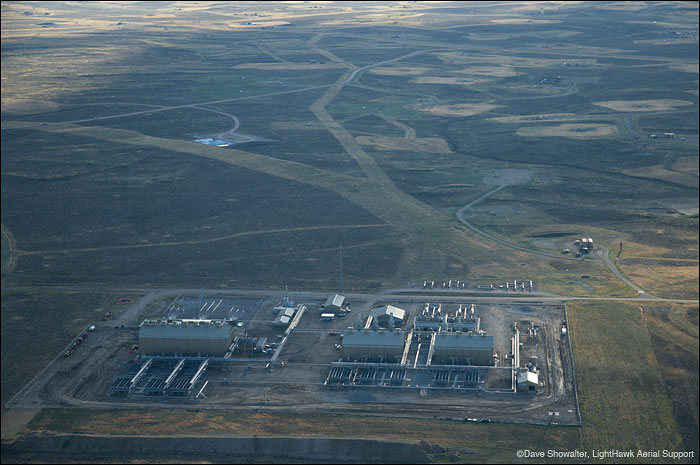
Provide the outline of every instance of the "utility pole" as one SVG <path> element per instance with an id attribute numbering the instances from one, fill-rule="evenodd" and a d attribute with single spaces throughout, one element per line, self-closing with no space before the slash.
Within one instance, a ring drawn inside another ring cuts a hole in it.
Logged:
<path id="1" fill-rule="evenodd" d="M 341 294 L 342 296 L 343 291 L 342 270 L 342 245 L 340 245 L 339 248 L 339 294 Z"/>

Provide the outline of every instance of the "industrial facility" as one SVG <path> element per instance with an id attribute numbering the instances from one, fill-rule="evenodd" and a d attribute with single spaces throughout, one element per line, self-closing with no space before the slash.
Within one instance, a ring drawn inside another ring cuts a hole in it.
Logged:
<path id="1" fill-rule="evenodd" d="M 468 306 L 460 305 L 452 310 L 444 309 L 442 304 L 432 306 L 428 302 L 413 316 L 411 328 L 406 331 L 401 329 L 407 320 L 405 310 L 388 304 L 371 310 L 365 323 L 359 317 L 355 328 L 342 332 L 342 360 L 332 364 L 325 382 L 326 386 L 334 388 L 350 388 L 354 386 L 397 388 L 444 389 L 473 391 L 479 389 L 488 370 L 494 366 L 494 337 L 485 333 L 474 305 Z M 512 383 L 510 392 L 515 392 L 515 387 Z"/>
<path id="2" fill-rule="evenodd" d="M 142 355 L 156 356 L 223 357 L 229 352 L 235 337 L 243 333 L 247 323 L 259 307 L 261 301 L 253 299 L 212 299 L 206 298 L 203 290 L 199 297 L 177 297 L 168 308 L 167 317 L 154 319 L 146 319 L 139 325 L 138 346 Z"/>
<path id="3" fill-rule="evenodd" d="M 382 306 L 371 311 L 362 331 L 347 331 L 343 333 L 343 352 L 348 358 L 366 356 L 376 357 L 382 355 L 381 350 L 385 350 L 384 355 L 389 358 L 394 358 L 400 351 L 402 356 L 401 364 L 406 364 L 408 355 L 415 350 L 414 367 L 423 359 L 426 366 L 437 363 L 455 365 L 473 365 L 488 366 L 493 364 L 493 336 L 487 336 L 481 325 L 481 319 L 477 316 L 475 306 L 465 307 L 461 305 L 452 312 L 443 309 L 441 304 L 434 306 L 426 303 L 420 314 L 413 316 L 413 326 L 405 338 L 403 331 L 393 331 L 396 326 L 402 327 L 405 315 L 405 310 L 389 305 Z M 380 330 L 380 320 L 389 331 Z M 352 342 L 349 348 L 346 338 Z M 391 341 L 391 347 L 385 346 Z M 399 348 L 399 340 L 403 341 Z"/>
<path id="4" fill-rule="evenodd" d="M 426 304 L 420 315 L 415 316 L 413 322 L 415 331 L 435 331 L 458 332 L 473 332 L 478 333 L 480 330 L 480 318 L 476 316 L 476 310 L 474 306 L 462 308 L 461 304 L 453 316 L 442 312 L 442 306 L 432 307 L 428 304 Z"/>
<path id="5" fill-rule="evenodd" d="M 161 302 L 162 314 L 127 328 L 103 323 L 79 333 L 84 340 L 72 356 L 57 359 L 53 373 L 75 373 L 75 382 L 65 377 L 57 378 L 61 391 L 39 388 L 25 400 L 29 406 L 38 395 L 54 400 L 69 397 L 93 402 L 150 404 L 199 402 L 209 407 L 219 406 L 306 405 L 318 403 L 375 402 L 400 409 L 429 411 L 434 407 L 449 416 L 455 408 L 465 415 L 467 409 L 500 421 L 515 414 L 519 421 L 547 422 L 559 412 L 556 420 L 576 424 L 576 401 L 571 392 L 573 377 L 566 314 L 560 303 L 480 299 L 479 305 L 472 305 L 468 297 L 433 296 L 434 303 L 413 300 L 416 296 L 370 295 L 353 294 L 352 312 L 342 294 L 332 295 L 328 307 L 339 313 L 326 312 L 327 293 L 294 293 L 272 291 L 253 298 L 221 293 L 220 297 L 180 296 Z M 96 365 L 111 373 L 93 383 Z"/>
<path id="6" fill-rule="evenodd" d="M 203 379 L 209 364 L 209 359 L 189 359 L 185 358 L 169 360 L 157 360 L 151 357 L 143 359 L 130 365 L 124 376 L 119 377 L 111 384 L 110 395 L 114 397 L 147 398 L 166 398 L 170 397 L 191 399 L 201 396 L 208 382 Z"/>
<path id="7" fill-rule="evenodd" d="M 110 388 L 110 396 L 137 398 L 181 398 L 192 399 L 202 395 L 206 384 L 205 375 L 212 361 L 230 359 L 239 341 L 245 335 L 247 323 L 257 311 L 261 303 L 260 299 L 216 299 L 206 298 L 203 290 L 199 298 L 192 296 L 179 296 L 168 306 L 166 315 L 160 318 L 147 318 L 138 326 L 138 339 L 131 352 L 138 352 L 137 360 L 128 366 L 121 369 Z"/>
<path id="8" fill-rule="evenodd" d="M 579 246 L 579 254 L 587 254 L 594 250 L 593 242 L 593 238 L 583 238 L 579 241 L 575 241 L 574 244 Z"/>
<path id="9" fill-rule="evenodd" d="M 543 352 L 541 320 L 519 319 L 507 324 L 492 305 L 484 315 L 474 304 L 440 303 L 357 302 L 352 323 L 346 318 L 351 312 L 344 294 L 335 294 L 314 304 L 295 303 L 286 291 L 280 301 L 234 298 L 216 299 L 189 296 L 176 298 L 163 317 L 144 320 L 138 328 L 137 358 L 122 366 L 110 385 L 110 396 L 153 401 L 194 401 L 222 394 L 225 386 L 287 382 L 312 370 L 320 377 L 294 383 L 324 386 L 332 392 L 338 390 L 371 389 L 375 392 L 398 390 L 419 395 L 437 392 L 468 395 L 480 392 L 517 395 L 522 399 L 538 395 L 545 383 L 538 361 L 548 358 Z M 319 308 L 315 318 L 304 318 L 308 305 Z M 522 307 L 526 315 L 529 307 Z"/>

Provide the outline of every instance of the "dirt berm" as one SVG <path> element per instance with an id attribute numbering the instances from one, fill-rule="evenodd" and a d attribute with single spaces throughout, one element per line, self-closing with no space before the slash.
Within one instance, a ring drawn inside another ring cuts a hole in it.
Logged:
<path id="1" fill-rule="evenodd" d="M 2 442 L 3 463 L 12 457 L 22 460 L 31 460 L 30 456 L 45 457 L 49 454 L 58 458 L 74 458 L 78 460 L 91 456 L 99 461 L 114 459 L 118 461 L 157 454 L 161 456 L 182 456 L 197 455 L 200 459 L 209 458 L 239 462 L 243 458 L 263 457 L 274 458 L 274 462 L 280 463 L 285 459 L 315 461 L 358 463 L 429 463 L 435 445 L 423 442 L 387 441 L 368 439 L 342 439 L 318 437 L 296 437 L 188 436 L 184 437 L 136 436 L 99 436 L 75 434 L 57 435 L 30 433 L 12 442 Z"/>

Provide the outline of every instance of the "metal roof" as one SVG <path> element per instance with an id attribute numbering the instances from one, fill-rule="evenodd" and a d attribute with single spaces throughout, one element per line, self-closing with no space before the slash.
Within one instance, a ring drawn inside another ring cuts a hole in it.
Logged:
<path id="1" fill-rule="evenodd" d="M 279 310 L 278 316 L 282 317 L 285 316 L 292 318 L 294 314 L 296 310 L 295 308 L 283 308 Z"/>
<path id="2" fill-rule="evenodd" d="M 537 385 L 538 383 L 538 375 L 535 373 L 531 372 L 527 371 L 529 372 L 525 372 L 518 374 L 517 381 L 518 384 L 526 383 L 531 384 Z"/>
<path id="3" fill-rule="evenodd" d="M 390 316 L 392 313 L 395 319 L 403 320 L 405 315 L 405 310 L 391 305 L 386 305 L 372 310 L 371 315 L 376 318 L 383 316 Z"/>
<path id="4" fill-rule="evenodd" d="M 176 338 L 227 339 L 234 330 L 234 326 L 227 323 L 213 322 L 209 320 L 178 320 L 169 322 L 163 321 L 146 320 L 140 325 L 139 332 L 139 338 Z"/>
<path id="5" fill-rule="evenodd" d="M 273 324 L 278 325 L 287 325 L 290 323 L 291 319 L 290 317 L 285 315 L 280 315 L 282 316 L 278 316 L 273 320 Z"/>
<path id="6" fill-rule="evenodd" d="M 463 334 L 465 333 L 437 333 L 435 339 L 435 349 L 454 349 L 458 348 L 467 349 L 486 349 L 493 350 L 493 336 Z"/>
<path id="7" fill-rule="evenodd" d="M 344 304 L 345 298 L 345 296 L 338 294 L 333 295 L 335 296 L 329 296 L 325 304 L 326 307 L 331 306 L 335 306 L 340 307 Z"/>
<path id="8" fill-rule="evenodd" d="M 404 343 L 404 332 L 396 331 L 344 331 L 343 336 L 343 346 L 371 346 L 398 347 L 402 347 Z"/>

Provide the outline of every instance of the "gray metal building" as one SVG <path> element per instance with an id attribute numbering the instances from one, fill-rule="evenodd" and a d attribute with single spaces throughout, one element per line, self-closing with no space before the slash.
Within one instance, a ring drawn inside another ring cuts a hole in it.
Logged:
<path id="1" fill-rule="evenodd" d="M 324 313 L 338 313 L 344 304 L 346 300 L 345 296 L 338 294 L 332 295 L 334 296 L 329 296 L 325 303 L 324 309 Z"/>
<path id="2" fill-rule="evenodd" d="M 529 371 L 518 373 L 517 380 L 517 387 L 518 391 L 533 392 L 537 390 L 539 383 L 539 379 L 537 374 Z"/>
<path id="3" fill-rule="evenodd" d="M 372 310 L 370 314 L 374 320 L 375 318 L 378 324 L 388 328 L 393 317 L 394 326 L 398 327 L 402 326 L 405 316 L 405 310 L 391 305 L 386 305 Z"/>
<path id="4" fill-rule="evenodd" d="M 344 332 L 342 346 L 344 355 L 350 358 L 355 358 L 365 356 L 385 356 L 391 358 L 401 357 L 404 345 L 405 333 L 401 331 L 381 331 L 363 330 L 357 331 L 353 330 Z"/>
<path id="5" fill-rule="evenodd" d="M 232 343 L 235 336 L 240 330 L 236 325 L 235 321 L 217 320 L 167 320 L 147 319 L 139 326 L 139 350 L 146 355 L 212 356 L 224 356 Z"/>
<path id="6" fill-rule="evenodd" d="M 435 342 L 432 363 L 450 363 L 454 360 L 460 363 L 478 365 L 491 365 L 493 362 L 493 336 L 481 335 L 473 335 L 459 332 L 457 333 L 437 333 L 435 336 Z"/>

